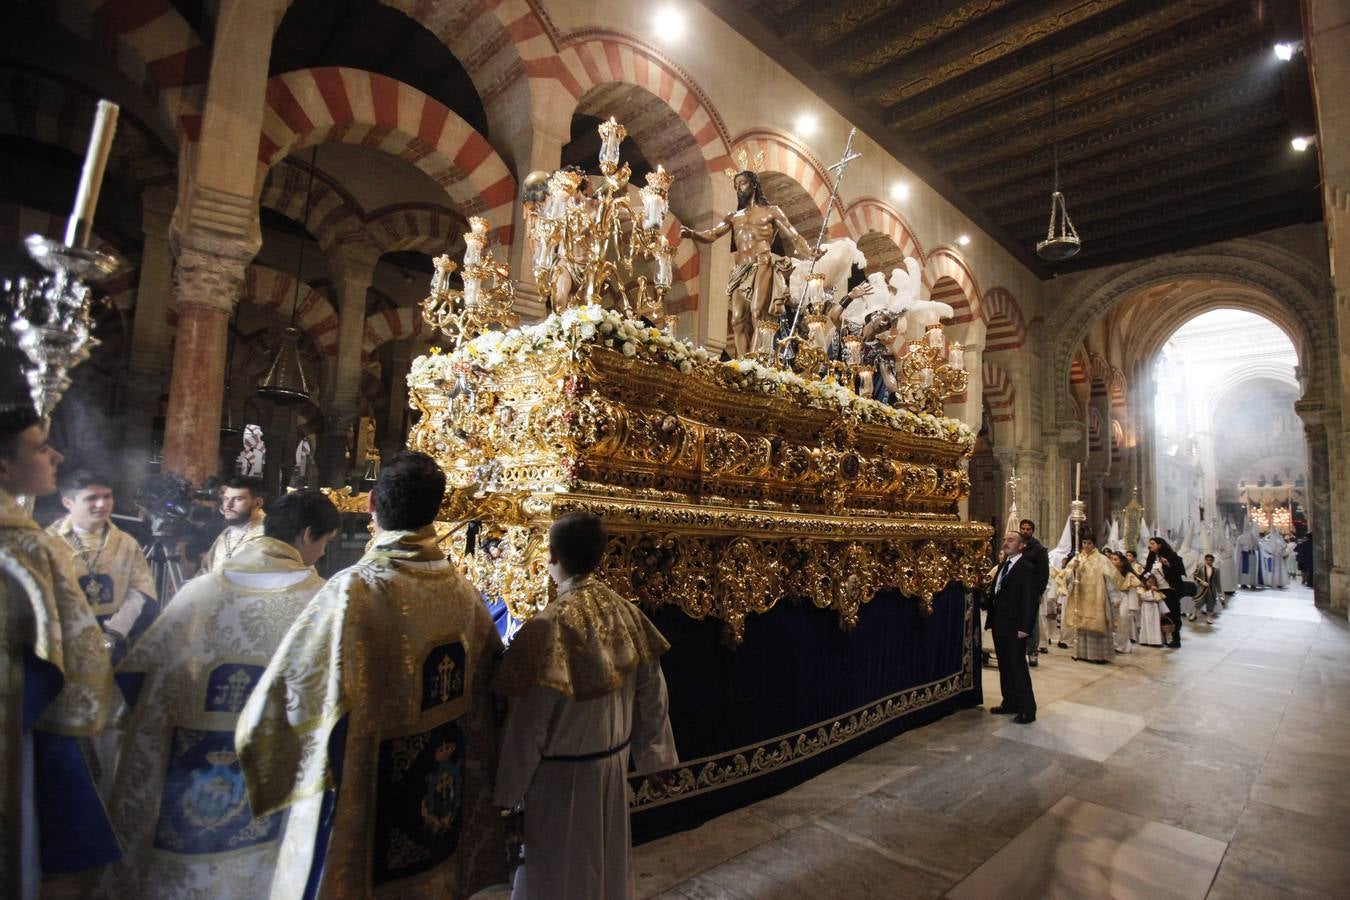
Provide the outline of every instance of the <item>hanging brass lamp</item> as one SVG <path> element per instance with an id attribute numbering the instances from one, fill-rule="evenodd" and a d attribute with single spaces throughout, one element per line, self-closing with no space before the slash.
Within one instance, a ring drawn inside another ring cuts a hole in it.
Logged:
<path id="1" fill-rule="evenodd" d="M 1064 196 L 1059 188 L 1059 159 L 1058 126 L 1053 65 L 1051 75 L 1052 127 L 1054 131 L 1053 164 L 1053 182 L 1049 220 L 1045 239 L 1036 244 L 1036 255 L 1048 261 L 1063 261 L 1075 256 L 1081 249 L 1081 240 L 1069 217 Z"/>
<path id="2" fill-rule="evenodd" d="M 256 392 L 262 398 L 283 406 L 312 400 L 309 380 L 305 372 L 300 353 L 300 330 L 295 326 L 303 271 L 305 243 L 303 237 L 299 239 L 298 256 L 290 324 L 283 331 L 275 355 Z M 302 218 L 302 225 L 307 227 L 317 155 L 317 145 L 312 154 Z"/>
<path id="3" fill-rule="evenodd" d="M 284 328 L 276 354 L 258 389 L 258 395 L 281 406 L 310 400 L 312 395 L 308 379 L 304 370 L 299 347 L 300 331 L 293 324 Z"/>

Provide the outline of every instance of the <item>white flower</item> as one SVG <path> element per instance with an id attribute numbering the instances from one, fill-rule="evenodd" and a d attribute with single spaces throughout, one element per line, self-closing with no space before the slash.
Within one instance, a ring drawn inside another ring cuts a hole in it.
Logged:
<path id="1" fill-rule="evenodd" d="M 625 342 L 622 346 L 622 352 L 625 357 L 632 357 L 636 354 L 636 349 L 633 343 L 629 342 Z"/>
<path id="2" fill-rule="evenodd" d="M 679 371 L 685 374 L 690 373 L 693 369 L 692 363 L 688 360 L 684 360 L 679 363 Z"/>

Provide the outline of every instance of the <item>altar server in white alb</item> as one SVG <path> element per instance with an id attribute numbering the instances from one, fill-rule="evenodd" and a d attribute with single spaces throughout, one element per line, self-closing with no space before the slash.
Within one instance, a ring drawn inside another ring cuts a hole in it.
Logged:
<path id="1" fill-rule="evenodd" d="M 626 778 L 630 754 L 640 775 L 672 768 L 678 762 L 668 716 L 667 694 L 658 659 L 670 646 L 637 606 L 592 578 L 606 544 L 601 523 L 594 515 L 574 513 L 560 517 L 549 531 L 549 571 L 557 586 L 557 598 L 519 630 L 498 674 L 498 687 L 510 700 L 495 797 L 499 807 L 514 808 L 523 802 L 525 863 L 515 873 L 512 897 L 558 900 L 608 900 L 633 896 Z"/>
<path id="2" fill-rule="evenodd" d="M 118 669 L 117 680 L 132 710 L 108 807 L 127 855 L 105 873 L 100 895 L 129 900 L 152 900 L 199 896 L 251 900 L 268 896 L 278 853 L 284 813 L 253 817 L 237 759 L 233 736 L 238 716 L 287 630 L 324 583 L 313 568 L 339 527 L 339 515 L 331 501 L 316 491 L 296 491 L 278 500 L 266 521 L 264 537 L 251 541 L 216 569 L 190 581 Z"/>

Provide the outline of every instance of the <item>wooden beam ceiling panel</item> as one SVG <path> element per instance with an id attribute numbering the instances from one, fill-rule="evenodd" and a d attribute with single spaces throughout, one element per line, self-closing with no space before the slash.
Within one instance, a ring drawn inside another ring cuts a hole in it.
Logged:
<path id="1" fill-rule="evenodd" d="M 932 91 L 939 95 L 966 94 L 968 107 L 989 103 L 1048 79 L 1052 71 L 1066 71 L 1094 60 L 1103 59 L 1146 38 L 1150 34 L 1196 15 L 1211 14 L 1232 0 L 1135 0 L 1127 5 L 1112 5 L 1106 12 L 1059 31 L 1037 32 L 1042 38 L 1013 52 L 977 56 L 978 66 L 965 66 L 961 72 L 950 72 L 944 81 L 924 76 L 922 89 L 914 89 L 919 80 L 906 81 L 908 87 L 896 86 L 894 75 L 882 69 L 853 83 L 856 96 L 890 107 Z"/>
<path id="2" fill-rule="evenodd" d="M 1136 167 L 1156 158 L 1168 156 L 1284 122 L 1284 114 L 1277 98 L 1269 96 L 1244 97 L 1241 87 L 1187 104 L 1187 114 L 1172 109 L 1141 120 L 1122 120 L 1109 130 L 1061 145 L 1061 166 L 1092 156 L 1104 164 L 1098 170 L 1107 172 Z M 1047 148 L 972 170 L 943 172 L 965 192 L 974 194 L 1027 177 L 1043 177 L 1047 183 L 1052 172 L 1053 148 Z M 1241 105 L 1244 99 L 1264 100 L 1258 106 Z M 1189 117 L 1210 112 L 1210 117 L 1196 121 Z"/>
<path id="3" fill-rule="evenodd" d="M 1180 153 L 1150 159 L 1147 165 L 1125 171 L 1107 171 L 1116 161 L 1110 157 L 1099 157 L 1082 161 L 1061 170 L 1061 188 L 1071 203 L 1090 202 L 1137 190 L 1150 190 L 1182 178 L 1197 176 L 1216 166 L 1247 163 L 1258 165 L 1256 161 L 1277 154 L 1288 156 L 1288 140 L 1282 127 L 1277 126 L 1226 141 L 1220 146 L 1186 150 Z M 1050 181 L 1021 181 L 995 191 L 981 192 L 980 201 L 999 222 L 1011 218 L 1009 208 L 1019 206 L 1034 198 L 1037 203 L 1047 202 Z"/>
<path id="4" fill-rule="evenodd" d="M 1060 183 L 1085 243 L 1083 252 L 1066 266 L 1033 259 L 1028 266 L 1042 277 L 1128 258 L 1144 249 L 1227 237 L 1321 216 L 1315 156 L 1299 157 L 1289 149 L 1288 139 L 1313 128 L 1306 58 L 1279 65 L 1269 51 L 1274 41 L 1295 35 L 1302 16 L 1296 0 L 702 0 L 965 213 L 1023 261 L 1043 233 L 1050 193 L 1055 141 L 1059 141 Z"/>
<path id="5" fill-rule="evenodd" d="M 1096 63 L 1057 73 L 1054 88 L 1057 102 L 1062 109 L 1090 102 L 1111 92 L 1122 91 L 1161 72 L 1185 73 L 1196 64 L 1194 60 L 1218 57 L 1234 45 L 1263 44 L 1262 31 L 1252 15 L 1249 0 L 1239 0 L 1220 13 L 1185 23 L 1176 31 L 1153 37 Z M 895 108 L 890 123 L 909 132 L 927 151 L 938 151 L 1012 128 L 1029 116 L 1040 116 L 1050 108 L 1051 88 L 1048 80 L 993 104 L 970 108 L 959 95 L 946 99 L 935 98 L 928 105 L 912 104 Z"/>

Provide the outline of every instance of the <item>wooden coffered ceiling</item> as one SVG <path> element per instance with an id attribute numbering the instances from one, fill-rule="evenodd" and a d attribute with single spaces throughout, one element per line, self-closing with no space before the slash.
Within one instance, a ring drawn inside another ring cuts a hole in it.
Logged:
<path id="1" fill-rule="evenodd" d="M 1043 277 L 1133 259 L 1321 218 L 1316 154 L 1292 151 L 1290 138 L 1315 132 L 1306 61 L 1302 53 L 1282 64 L 1272 54 L 1273 43 L 1303 38 L 1298 0 L 718 0 L 703 1 L 945 196 Z M 1060 142 L 1061 186 L 1084 246 L 1077 258 L 1051 266 L 1034 257 L 1035 242 L 1045 237 L 1055 138 Z"/>

